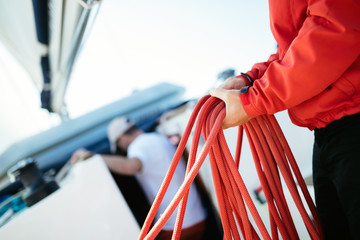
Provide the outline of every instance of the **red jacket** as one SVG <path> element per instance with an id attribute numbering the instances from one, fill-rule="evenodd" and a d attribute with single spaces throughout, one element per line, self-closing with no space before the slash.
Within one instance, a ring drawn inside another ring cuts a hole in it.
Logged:
<path id="1" fill-rule="evenodd" d="M 342 117 L 360 112 L 360 0 L 269 0 L 271 30 L 279 46 L 277 53 L 271 56 L 267 62 L 255 64 L 248 73 L 255 81 L 245 94 L 240 94 L 240 98 L 248 115 L 252 117 L 264 114 L 272 114 L 287 109 L 292 122 L 297 125 L 307 127 L 311 130 L 324 127 L 329 123 Z"/>

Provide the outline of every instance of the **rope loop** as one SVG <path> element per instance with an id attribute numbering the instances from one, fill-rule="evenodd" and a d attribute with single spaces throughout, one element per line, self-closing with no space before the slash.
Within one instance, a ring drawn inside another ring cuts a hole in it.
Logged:
<path id="1" fill-rule="evenodd" d="M 279 239 L 278 233 L 284 239 L 299 239 L 297 231 L 284 194 L 281 178 L 283 179 L 304 222 L 310 238 L 315 240 L 323 239 L 319 218 L 317 214 L 316 209 L 294 157 L 277 121 L 273 115 L 260 116 L 251 120 L 239 127 L 237 143 L 234 160 L 229 149 L 222 128 L 222 122 L 225 116 L 225 103 L 219 99 L 207 95 L 200 99 L 196 105 L 189 120 L 171 164 L 142 228 L 138 239 L 155 239 L 175 209 L 179 206 L 177 218 L 174 228 L 172 239 L 180 239 L 182 224 L 186 208 L 186 204 L 190 187 L 207 156 L 209 156 L 210 165 L 225 239 Z M 238 170 L 243 136 L 245 130 L 249 143 L 257 173 L 269 208 L 270 234 L 261 218 Z M 170 183 L 176 168 L 180 160 L 193 127 L 194 131 L 192 138 L 185 178 L 183 183 L 173 199 L 154 226 L 150 229 L 157 211 Z M 200 152 L 197 151 L 201 134 L 205 138 L 205 143 Z M 297 187 L 297 183 L 305 200 L 310 213 L 306 210 Z M 251 224 L 250 217 L 255 221 L 256 227 Z"/>

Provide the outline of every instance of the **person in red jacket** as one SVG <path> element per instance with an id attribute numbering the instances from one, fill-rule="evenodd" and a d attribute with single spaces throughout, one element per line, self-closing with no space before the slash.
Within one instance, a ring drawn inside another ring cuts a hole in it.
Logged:
<path id="1" fill-rule="evenodd" d="M 271 30 L 278 44 L 277 52 L 265 62 L 255 64 L 250 71 L 226 80 L 220 87 L 211 90 L 210 94 L 223 100 L 226 105 L 226 115 L 222 125 L 224 129 L 242 124 L 260 115 L 271 114 L 288 109 L 289 116 L 294 124 L 314 130 L 315 136 L 313 158 L 313 175 L 316 203 L 326 239 L 360 239 L 360 73 L 360 2 L 356 0 L 312 0 L 308 1 L 296 0 L 289 1 L 279 0 L 269 0 Z"/>

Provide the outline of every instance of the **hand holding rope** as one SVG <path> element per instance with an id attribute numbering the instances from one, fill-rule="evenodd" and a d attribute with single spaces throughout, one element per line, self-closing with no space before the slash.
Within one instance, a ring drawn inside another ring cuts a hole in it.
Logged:
<path id="1" fill-rule="evenodd" d="M 168 171 L 145 221 L 138 239 L 154 239 L 161 230 L 178 205 L 179 207 L 176 224 L 175 223 L 172 239 L 180 239 L 182 224 L 186 208 L 187 199 L 190 187 L 207 155 L 209 155 L 210 163 L 222 225 L 224 232 L 224 239 L 241 239 L 240 232 L 243 239 L 260 239 L 259 233 L 263 239 L 279 239 L 278 233 L 285 239 L 299 239 L 287 202 L 285 198 L 281 181 L 282 176 L 303 220 L 311 239 L 323 239 L 316 209 L 304 182 L 299 169 L 283 134 L 274 116 L 270 115 L 262 116 L 252 119 L 239 127 L 237 145 L 234 159 L 231 154 L 226 142 L 222 127 L 222 123 L 225 116 L 225 103 L 219 99 L 208 95 L 199 100 L 193 111 Z M 271 233 L 269 233 L 254 204 L 242 178 L 238 170 L 242 143 L 243 129 L 246 132 L 249 142 L 258 176 L 269 207 L 269 217 Z M 184 181 L 174 198 L 154 226 L 150 229 L 152 222 L 170 183 L 171 179 L 180 160 L 195 122 L 196 122 L 190 150 L 186 174 Z M 314 221 L 311 220 L 301 199 L 297 184 L 299 185 Z M 206 142 L 198 155 L 197 151 L 201 133 Z M 250 213 L 257 227 L 257 232 L 249 219 L 248 213 Z M 297 185 L 294 179 L 293 175 L 296 177 Z"/>

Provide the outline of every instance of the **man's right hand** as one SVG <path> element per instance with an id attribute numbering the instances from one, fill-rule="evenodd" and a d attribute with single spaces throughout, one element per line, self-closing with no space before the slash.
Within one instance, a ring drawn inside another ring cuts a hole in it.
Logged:
<path id="1" fill-rule="evenodd" d="M 93 156 L 95 154 L 83 148 L 79 148 L 81 149 L 76 150 L 72 155 L 70 159 L 70 163 L 73 164 L 74 164 L 81 161 L 85 160 Z"/>
<path id="2" fill-rule="evenodd" d="M 210 95 L 211 95 L 220 99 L 223 100 L 226 106 L 226 115 L 223 121 L 222 125 L 223 129 L 225 129 L 241 125 L 249 121 L 251 118 L 245 111 L 242 104 L 239 95 L 239 91 L 241 90 L 228 90 L 220 88 L 218 88 L 210 90 Z"/>
<path id="3" fill-rule="evenodd" d="M 226 89 L 240 90 L 243 87 L 247 86 L 247 84 L 243 77 L 231 77 L 227 79 L 217 88 Z"/>

